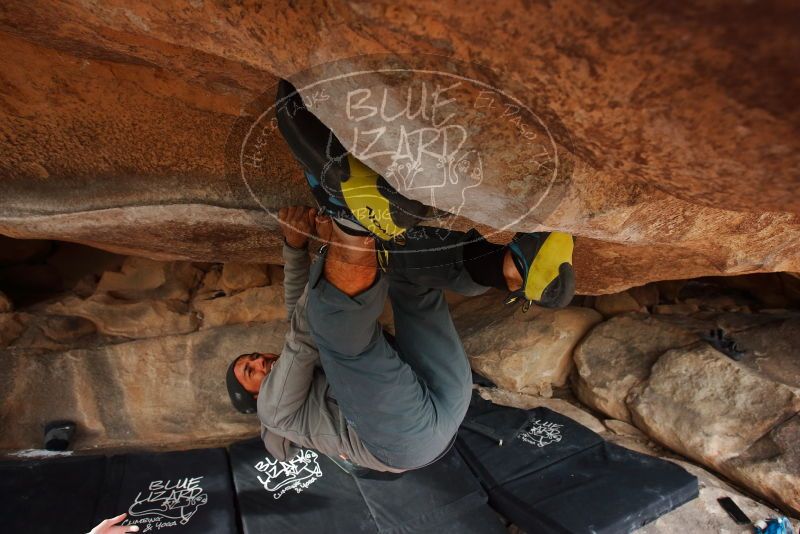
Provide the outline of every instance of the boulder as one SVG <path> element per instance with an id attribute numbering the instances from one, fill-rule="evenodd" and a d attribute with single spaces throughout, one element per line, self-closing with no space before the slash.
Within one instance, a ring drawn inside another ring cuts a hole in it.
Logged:
<path id="1" fill-rule="evenodd" d="M 630 288 L 627 292 L 639 303 L 639 305 L 647 308 L 651 307 L 659 303 L 660 294 L 659 289 L 657 284 L 647 284 L 647 285 Z"/>
<path id="2" fill-rule="evenodd" d="M 573 388 L 579 399 L 589 406 L 615 419 L 630 421 L 626 398 L 631 389 L 647 378 L 651 367 L 663 352 L 675 347 L 690 344 L 698 339 L 696 335 L 685 329 L 668 323 L 651 316 L 633 314 L 616 316 L 596 326 L 576 347 L 574 353 L 576 372 L 573 376 Z"/>
<path id="3" fill-rule="evenodd" d="M 233 325 L 182 335 L 171 335 L 100 347 L 45 354 L 28 353 L 22 350 L 0 351 L 0 410 L 0 451 L 41 447 L 42 429 L 46 422 L 57 419 L 68 419 L 79 423 L 74 444 L 76 450 L 123 447 L 197 447 L 206 443 L 233 440 L 258 434 L 257 418 L 237 413 L 230 404 L 225 387 L 224 374 L 235 355 L 257 351 L 277 351 L 282 346 L 286 325 L 283 321 L 252 326 Z"/>
<path id="4" fill-rule="evenodd" d="M 54 351 L 61 351 L 70 348 L 71 343 L 68 342 L 79 338 L 78 334 L 71 340 L 62 340 L 54 339 L 46 335 L 44 331 L 44 325 L 52 320 L 59 322 L 60 319 L 72 319 L 86 321 L 77 317 L 72 318 L 53 316 L 38 316 L 23 312 L 17 312 L 15 316 L 16 321 L 21 327 L 13 340 L 8 346 L 16 350 L 25 350 L 26 354 L 42 353 Z M 89 324 L 94 331 L 94 326 L 90 322 Z"/>
<path id="5" fill-rule="evenodd" d="M 85 318 L 74 316 L 49 315 L 39 312 L 33 313 L 27 312 L 16 312 L 16 320 L 23 328 L 21 333 L 9 346 L 17 350 L 24 350 L 26 354 L 40 353 L 56 351 L 63 351 L 75 348 L 85 348 L 96 347 L 104 344 L 125 341 L 123 338 L 98 333 L 95 324 Z"/>
<path id="6" fill-rule="evenodd" d="M 564 229 L 578 236 L 575 261 L 579 293 L 606 294 L 657 280 L 760 272 L 799 271 L 800 230 L 797 167 L 797 55 L 792 6 L 783 3 L 657 7 L 649 5 L 598 6 L 571 0 L 566 4 L 534 3 L 524 9 L 507 0 L 486 11 L 446 0 L 433 9 L 413 2 L 341 5 L 320 9 L 317 5 L 245 6 L 199 2 L 177 11 L 142 0 L 131 1 L 124 9 L 102 3 L 49 3 L 38 0 L 11 5 L 0 14 L 2 133 L 0 173 L 6 203 L 0 209 L 0 233 L 10 236 L 67 240 L 152 258 L 223 262 L 280 262 L 280 239 L 272 208 L 312 202 L 298 168 L 275 129 L 258 129 L 254 179 L 245 184 L 238 170 L 237 119 L 252 123 L 273 99 L 277 77 L 320 82 L 324 71 L 307 69 L 335 62 L 350 73 L 374 55 L 400 49 L 408 55 L 391 64 L 439 57 L 436 68 L 477 80 L 448 93 L 460 97 L 448 106 L 484 162 L 480 173 L 466 176 L 470 188 L 457 224 L 511 230 Z M 322 104 L 313 109 L 350 148 L 362 154 L 372 140 L 361 133 L 386 124 L 380 113 L 366 118 L 344 113 L 349 92 L 331 85 Z M 375 98 L 385 88 L 390 112 L 409 100 L 419 106 L 421 74 L 368 79 Z M 483 86 L 515 98 L 502 112 L 474 108 Z M 439 191 L 449 209 L 466 184 L 450 180 Z M 370 147 L 375 154 L 397 149 L 396 129 Z M 392 157 L 375 157 L 367 163 L 388 176 Z M 404 193 L 430 202 L 431 188 L 409 188 Z M 535 134 L 536 143 L 522 142 L 521 133 Z M 476 165 L 474 152 L 457 161 Z M 421 126 L 423 113 L 407 125 Z"/>
<path id="7" fill-rule="evenodd" d="M 282 284 L 284 279 L 283 265 L 273 264 L 272 263 L 268 265 L 268 274 L 271 284 Z"/>
<path id="8" fill-rule="evenodd" d="M 76 340 L 96 332 L 96 326 L 90 321 L 81 317 L 45 316 L 39 324 L 43 334 L 48 338 L 57 342 L 68 342 Z"/>
<path id="9" fill-rule="evenodd" d="M 279 285 L 256 287 L 241 291 L 231 296 L 225 296 L 207 300 L 195 300 L 192 305 L 201 322 L 201 329 L 207 329 L 229 324 L 277 321 L 286 319 L 286 310 L 284 301 L 283 286 Z"/>
<path id="10" fill-rule="evenodd" d="M 123 299 L 127 297 L 133 300 L 136 296 L 125 294 L 132 291 L 142 292 L 151 291 L 160 287 L 166 282 L 165 269 L 165 263 L 143 258 L 130 256 L 126 258 L 119 272 L 104 272 L 97 285 L 97 291 L 108 293 L 112 292 Z"/>
<path id="11" fill-rule="evenodd" d="M 44 306 L 41 310 L 44 314 L 81 317 L 92 322 L 99 333 L 112 336 L 119 336 L 133 339 L 164 336 L 163 335 L 188 333 L 196 330 L 200 323 L 187 304 L 177 301 L 146 300 L 136 301 L 121 300 L 102 294 L 97 294 L 86 300 L 70 296 Z"/>
<path id="12" fill-rule="evenodd" d="M 598 311 L 606 318 L 611 316 L 629 312 L 647 312 L 646 308 L 635 299 L 627 290 L 620 293 L 616 293 L 598 296 L 595 300 L 594 308 Z"/>
<path id="13" fill-rule="evenodd" d="M 58 241 L 52 243 L 52 252 L 46 259 L 47 265 L 52 266 L 58 273 L 63 282 L 64 288 L 76 291 L 77 285 L 91 281 L 92 291 L 105 272 L 120 272 L 127 257 L 93 247 L 69 242 Z"/>
<path id="14" fill-rule="evenodd" d="M 251 288 L 265 286 L 270 284 L 270 280 L 267 265 L 262 264 L 225 263 L 222 269 L 220 285 L 226 292 L 231 293 Z"/>
<path id="15" fill-rule="evenodd" d="M 127 300 L 158 299 L 188 301 L 191 293 L 202 277 L 202 272 L 187 262 L 164 262 L 138 257 L 131 256 L 126 258 L 119 272 L 109 271 L 104 272 L 96 288 L 97 293 L 107 293 L 114 297 Z"/>
<path id="16" fill-rule="evenodd" d="M 521 313 L 517 307 L 507 307 L 503 305 L 503 297 L 496 292 L 463 303 L 454 308 L 454 320 L 473 369 L 504 389 L 524 393 L 550 397 L 554 388 L 564 386 L 573 367 L 572 354 L 573 348 L 589 329 L 601 320 L 601 316 L 596 312 L 587 308 L 570 307 L 558 310 L 533 307 L 526 313 Z"/>
<path id="17" fill-rule="evenodd" d="M 718 279 L 719 283 L 729 287 L 745 291 L 764 308 L 790 308 L 800 306 L 800 278 L 790 273 L 765 273 L 731 277 L 722 277 Z"/>
<path id="18" fill-rule="evenodd" d="M 0 290 L 0 313 L 7 313 L 13 311 L 13 302 Z"/>
<path id="19" fill-rule="evenodd" d="M 222 271 L 222 265 L 216 264 L 210 267 L 208 271 L 204 274 L 200 285 L 196 288 L 194 296 L 194 301 L 204 300 L 208 300 L 220 297 L 225 296 L 225 292 L 220 283 Z"/>
<path id="20" fill-rule="evenodd" d="M 686 299 L 685 304 L 691 305 L 693 304 L 698 305 L 701 310 L 710 311 L 725 311 L 734 312 L 751 313 L 752 311 L 750 306 L 731 296 L 722 296 L 718 297 L 701 299 Z"/>
<path id="21" fill-rule="evenodd" d="M 800 390 L 800 326 L 800 314 L 776 316 L 773 321 L 735 333 L 732 337 L 736 342 L 738 346 L 745 354 L 741 362 L 761 375 L 769 379 Z"/>
<path id="22" fill-rule="evenodd" d="M 576 372 L 573 377 L 574 392 L 584 403 L 617 419 L 629 422 L 659 444 L 708 466 L 786 509 L 798 510 L 800 450 L 797 446 L 797 413 L 800 406 L 800 373 L 796 356 L 800 343 L 797 314 L 792 312 L 766 313 L 701 312 L 690 315 L 620 315 L 596 326 L 575 349 Z M 697 340 L 713 328 L 722 328 L 744 353 L 738 362 Z M 607 427 L 617 434 L 631 437 L 623 421 L 609 421 Z"/>
<path id="23" fill-rule="evenodd" d="M 677 458 L 677 455 L 671 455 L 669 451 L 660 446 L 643 434 L 637 436 L 624 433 L 618 433 L 609 427 L 604 437 L 608 442 L 648 455 L 662 457 L 666 459 L 672 459 Z"/>
<path id="24" fill-rule="evenodd" d="M 673 303 L 678 300 L 681 292 L 687 283 L 687 280 L 664 280 L 654 284 L 658 289 L 660 297 L 660 302 L 666 302 Z"/>
<path id="25" fill-rule="evenodd" d="M 800 511 L 800 469 L 800 450 L 797 439 L 799 428 L 795 414 L 800 410 L 800 394 L 794 389 L 761 376 L 705 344 L 671 350 L 662 355 L 652 368 L 648 380 L 631 391 L 628 404 L 634 424 L 655 440 L 671 449 L 717 470 L 751 490 L 795 512 Z"/>
<path id="26" fill-rule="evenodd" d="M 784 507 L 800 514 L 800 415 L 795 415 L 786 421 L 776 426 L 740 455 L 725 462 L 718 468 L 721 472 L 738 481 L 745 487 Z"/>
<path id="27" fill-rule="evenodd" d="M 635 425 L 670 448 L 704 463 L 715 465 L 740 454 L 779 423 L 787 419 L 800 410 L 800 396 L 790 388 L 763 378 L 704 343 L 665 352 L 653 366 L 646 382 L 632 389 L 628 404 Z"/>
<path id="28" fill-rule="evenodd" d="M 602 422 L 608 430 L 618 435 L 638 439 L 646 439 L 645 433 L 644 435 L 641 430 L 626 422 L 613 419 L 608 419 Z"/>
<path id="29" fill-rule="evenodd" d="M 653 307 L 653 313 L 664 315 L 690 315 L 700 311 L 700 307 L 696 301 L 691 303 L 661 304 L 657 305 Z"/>
<path id="30" fill-rule="evenodd" d="M 0 313 L 0 348 L 7 347 L 17 339 L 24 332 L 25 328 L 19 321 L 16 314 L 7 312 L 5 313 Z"/>
<path id="31" fill-rule="evenodd" d="M 718 328 L 737 339 L 748 330 L 786 319 L 792 314 L 785 312 L 769 314 L 764 313 L 701 311 L 690 315 L 677 314 L 653 315 L 657 320 L 686 330 L 700 336 L 709 334 L 710 330 Z"/>

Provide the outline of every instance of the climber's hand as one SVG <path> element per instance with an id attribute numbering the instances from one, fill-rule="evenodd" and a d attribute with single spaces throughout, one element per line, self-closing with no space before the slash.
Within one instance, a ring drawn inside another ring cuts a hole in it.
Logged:
<path id="1" fill-rule="evenodd" d="M 287 244 L 292 248 L 299 249 L 305 248 L 308 242 L 309 236 L 315 231 L 315 221 L 317 210 L 313 208 L 309 208 L 302 206 L 294 206 L 286 208 L 279 209 L 279 221 L 282 232 Z"/>
<path id="2" fill-rule="evenodd" d="M 127 514 L 124 513 L 112 518 L 104 520 L 92 529 L 89 534 L 115 534 L 134 533 L 139 531 L 139 527 L 135 525 L 122 526 L 117 524 L 121 522 L 125 519 Z"/>

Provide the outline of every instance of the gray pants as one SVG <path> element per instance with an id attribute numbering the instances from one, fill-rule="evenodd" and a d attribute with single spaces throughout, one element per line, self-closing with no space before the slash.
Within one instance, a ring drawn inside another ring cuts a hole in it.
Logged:
<path id="1" fill-rule="evenodd" d="M 403 469 L 419 468 L 435 460 L 449 448 L 469 405 L 472 384 L 470 367 L 443 296 L 443 288 L 469 295 L 480 294 L 488 289 L 473 282 L 463 265 L 462 249 L 458 244 L 472 234 L 452 232 L 442 236 L 409 239 L 401 251 L 390 251 L 389 271 L 380 272 L 374 286 L 354 297 L 349 297 L 323 278 L 324 257 L 312 267 L 308 303 L 308 315 L 312 336 L 320 351 L 320 360 L 333 393 L 345 418 L 372 454 L 388 466 Z M 395 344 L 389 343 L 377 321 L 388 294 L 393 308 L 396 334 Z"/>

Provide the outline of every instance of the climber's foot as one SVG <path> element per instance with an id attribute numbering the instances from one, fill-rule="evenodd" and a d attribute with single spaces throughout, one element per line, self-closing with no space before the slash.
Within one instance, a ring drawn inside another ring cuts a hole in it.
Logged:
<path id="1" fill-rule="evenodd" d="M 574 295 L 575 283 L 572 259 L 574 241 L 571 235 L 563 232 L 536 232 L 532 233 L 517 233 L 509 244 L 504 261 L 503 270 L 510 293 L 507 303 L 522 302 L 524 311 L 533 303 L 547 308 L 559 308 L 567 306 Z"/>
<path id="2" fill-rule="evenodd" d="M 504 253 L 503 268 L 503 275 L 506 281 L 507 288 L 511 293 L 521 289 L 523 280 L 514 262 L 513 255 L 510 249 Z"/>

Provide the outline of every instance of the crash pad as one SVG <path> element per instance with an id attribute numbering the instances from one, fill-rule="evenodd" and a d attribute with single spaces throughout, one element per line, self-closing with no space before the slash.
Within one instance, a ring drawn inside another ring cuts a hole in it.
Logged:
<path id="1" fill-rule="evenodd" d="M 378 529 L 362 496 L 352 476 L 344 471 L 325 456 L 313 450 L 303 449 L 290 461 L 282 462 L 277 460 L 267 452 L 261 439 L 257 438 L 232 445 L 229 449 L 230 463 L 236 491 L 244 534 L 272 532 L 281 533 L 341 532 L 352 533 L 377 533 Z"/>
<path id="2" fill-rule="evenodd" d="M 546 533 L 608 533 L 631 532 L 698 496 L 698 480 L 678 465 L 606 442 L 602 437 L 571 419 L 545 408 L 522 410 L 494 405 L 476 396 L 460 429 L 456 447 L 488 493 L 491 505 L 512 522 L 527 532 Z"/>
<path id="3" fill-rule="evenodd" d="M 267 532 L 295 533 L 322 532 L 356 532 L 391 534 L 440 534 L 444 531 L 468 534 L 502 534 L 506 532 L 498 516 L 488 507 L 486 494 L 459 455 L 453 450 L 437 461 L 424 468 L 400 474 L 384 473 L 372 471 L 355 476 L 346 472 L 328 458 L 312 450 L 304 449 L 288 462 L 278 461 L 266 451 L 259 438 L 231 445 L 229 452 L 244 534 Z"/>
<path id="4" fill-rule="evenodd" d="M 435 462 L 423 468 L 406 472 L 398 477 L 374 475 L 355 478 L 356 482 L 382 534 L 440 534 L 444 532 L 457 532 L 461 534 L 502 534 L 507 532 L 497 515 L 487 504 L 487 495 L 457 452 L 453 449 Z"/>
<path id="5" fill-rule="evenodd" d="M 104 456 L 83 456 L 81 457 L 53 458 L 39 460 L 11 461 L 0 463 L 0 532 L 7 534 L 29 534 L 33 532 L 43 534 L 80 533 L 87 532 L 94 526 L 93 522 L 103 489 L 107 462 Z"/>
<path id="6" fill-rule="evenodd" d="M 159 453 L 131 453 L 108 458 L 102 498 L 94 523 L 127 511 L 128 517 L 123 524 L 138 524 L 140 533 L 155 532 L 170 534 L 205 532 L 238 533 L 233 488 L 225 449 L 217 448 Z"/>

